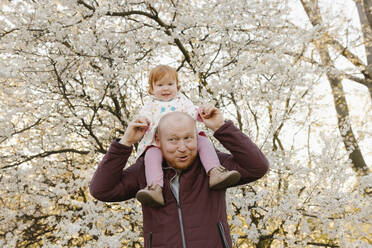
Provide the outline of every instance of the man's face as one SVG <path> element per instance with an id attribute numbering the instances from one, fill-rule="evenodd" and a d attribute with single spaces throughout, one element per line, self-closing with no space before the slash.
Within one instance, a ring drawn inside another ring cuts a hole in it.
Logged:
<path id="1" fill-rule="evenodd" d="M 155 138 L 163 154 L 163 156 L 169 165 L 174 168 L 183 170 L 189 167 L 193 162 L 197 154 L 197 141 L 196 130 L 194 121 L 190 118 L 175 119 L 171 119 L 167 120 L 166 125 L 167 126 L 163 125 L 160 129 L 159 137 Z"/>

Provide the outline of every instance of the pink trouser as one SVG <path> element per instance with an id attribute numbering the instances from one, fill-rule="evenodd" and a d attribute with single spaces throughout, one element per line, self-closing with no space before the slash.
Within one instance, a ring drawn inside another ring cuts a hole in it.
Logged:
<path id="1" fill-rule="evenodd" d="M 163 158 L 161 150 L 157 147 L 153 146 L 148 148 L 145 155 L 145 172 L 147 183 L 147 185 L 157 184 L 163 187 L 163 177 L 162 164 Z M 202 163 L 207 173 L 213 168 L 218 166 L 220 163 L 212 142 L 205 136 L 198 135 L 197 140 L 197 149 Z"/>

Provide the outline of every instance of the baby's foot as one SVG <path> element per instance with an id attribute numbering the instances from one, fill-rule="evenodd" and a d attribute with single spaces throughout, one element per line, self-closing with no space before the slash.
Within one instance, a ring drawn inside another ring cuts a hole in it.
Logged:
<path id="1" fill-rule="evenodd" d="M 241 176 L 239 172 L 234 170 L 230 171 L 225 168 L 221 166 L 219 166 L 214 168 L 209 171 L 209 185 L 211 189 L 216 189 L 216 190 L 220 189 L 224 189 L 235 184 L 240 180 Z"/>
<path id="2" fill-rule="evenodd" d="M 136 199 L 141 202 L 143 206 L 157 207 L 164 206 L 164 197 L 163 199 L 162 189 L 159 185 L 155 184 L 156 185 L 150 185 L 138 191 L 136 195 Z"/>

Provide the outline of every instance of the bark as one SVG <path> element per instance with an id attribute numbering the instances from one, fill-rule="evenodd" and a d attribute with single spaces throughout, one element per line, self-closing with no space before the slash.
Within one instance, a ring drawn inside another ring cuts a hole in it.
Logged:
<path id="1" fill-rule="evenodd" d="M 351 159 L 354 171 L 355 171 L 359 174 L 365 174 L 368 172 L 368 168 L 364 160 L 363 156 L 359 147 L 358 142 L 353 132 L 351 125 L 349 112 L 341 80 L 340 78 L 334 75 L 329 71 L 326 74 L 332 90 L 333 99 L 337 114 L 338 126 L 340 132 L 346 149 L 349 153 L 349 158 Z M 329 56 L 328 49 L 325 47 L 318 49 L 321 54 L 321 58 L 323 63 L 329 61 L 329 63 L 332 63 Z"/>
<path id="2" fill-rule="evenodd" d="M 326 41 L 321 39 L 313 42 L 320 55 L 322 64 L 327 68 L 329 68 L 326 73 L 332 92 L 336 114 L 337 112 L 338 127 L 346 149 L 349 154 L 349 157 L 352 162 L 352 169 L 359 174 L 364 174 L 368 173 L 368 168 L 365 162 L 357 141 L 352 129 L 350 119 L 349 111 L 345 96 L 345 93 L 342 84 L 342 79 L 332 72 L 335 67 L 330 57 Z M 300 0 L 310 21 L 313 26 L 320 25 L 322 24 L 322 20 L 317 0 Z"/>
<path id="3" fill-rule="evenodd" d="M 367 56 L 367 69 L 362 72 L 367 82 L 370 87 L 367 88 L 369 88 L 370 96 L 372 96 L 372 86 L 371 88 L 372 82 L 372 1 L 368 0 L 358 0 L 356 1 L 355 1 L 358 11 L 360 23 L 361 23 L 364 42 L 365 47 Z"/>

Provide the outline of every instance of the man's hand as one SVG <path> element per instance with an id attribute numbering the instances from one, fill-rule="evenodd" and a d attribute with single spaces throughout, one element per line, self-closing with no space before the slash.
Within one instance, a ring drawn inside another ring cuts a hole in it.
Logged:
<path id="1" fill-rule="evenodd" d="M 128 126 L 125 132 L 123 137 L 120 139 L 120 143 L 125 145 L 127 146 L 131 146 L 139 141 L 143 136 L 149 127 L 150 123 L 150 122 L 147 118 L 142 116 L 138 116 L 128 124 Z"/>
<path id="2" fill-rule="evenodd" d="M 203 122 L 205 125 L 207 127 L 214 131 L 215 131 L 221 127 L 224 123 L 224 119 L 222 114 L 220 110 L 215 107 L 215 106 L 211 104 L 207 104 L 202 106 L 198 109 L 201 119 L 202 117 Z"/>

